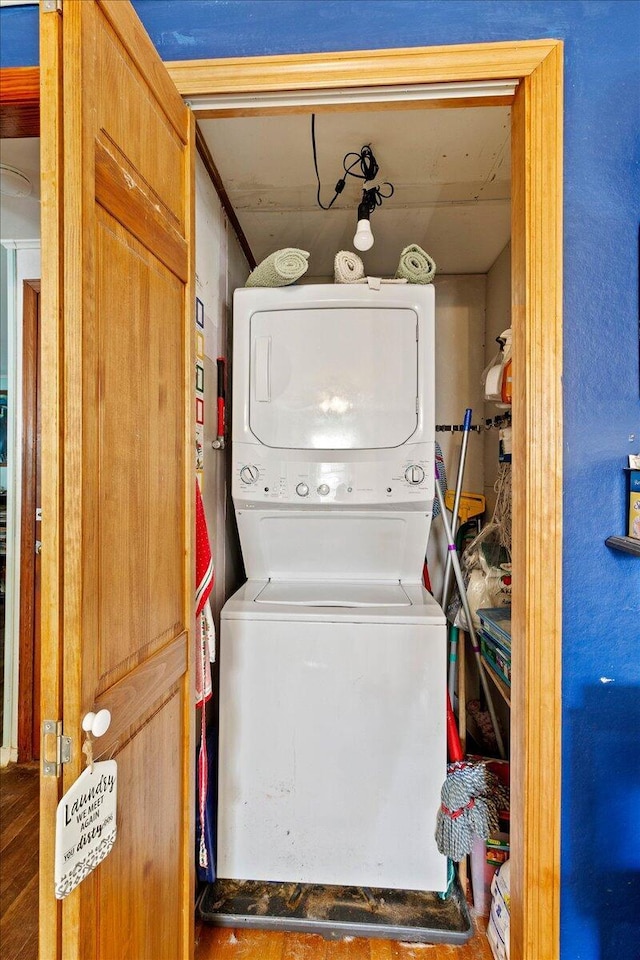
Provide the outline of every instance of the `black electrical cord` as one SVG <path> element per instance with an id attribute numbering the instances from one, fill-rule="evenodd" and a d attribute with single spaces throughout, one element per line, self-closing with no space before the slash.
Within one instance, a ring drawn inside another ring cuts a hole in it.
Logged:
<path id="1" fill-rule="evenodd" d="M 371 149 L 369 145 L 364 145 L 359 153 L 352 152 L 345 155 L 343 159 L 343 168 L 346 174 L 366 181 L 370 181 L 374 180 L 378 173 L 379 167 Z M 352 168 L 358 164 L 359 162 L 362 173 L 358 174 L 352 172 Z M 347 160 L 351 157 L 355 157 L 355 159 L 347 168 Z"/>
<path id="2" fill-rule="evenodd" d="M 317 181 L 317 204 L 324 210 L 329 210 L 346 185 L 346 177 L 351 176 L 369 182 L 374 180 L 377 175 L 379 168 L 378 164 L 369 145 L 364 145 L 359 153 L 351 152 L 345 155 L 343 162 L 344 177 L 340 178 L 335 185 L 335 193 L 329 204 L 325 206 L 320 199 L 321 189 L 321 183 L 318 169 L 316 139 L 315 134 L 315 114 L 311 115 L 311 131 L 314 165 Z M 366 198 L 370 211 L 382 203 L 382 199 L 389 197 L 394 193 L 392 184 L 387 184 L 391 192 L 386 194 L 382 193 L 378 187 L 363 191 L 363 201 L 365 193 L 375 195 L 375 199 Z M 360 165 L 360 173 L 354 172 L 354 168 Z M 348 162 L 351 157 L 355 158 L 349 165 Z"/>
<path id="3" fill-rule="evenodd" d="M 394 192 L 394 186 L 388 182 L 384 182 L 381 186 L 387 186 L 390 191 L 383 193 L 379 186 L 363 189 L 363 195 L 361 205 L 366 207 L 369 214 L 374 210 L 376 206 L 380 206 L 384 199 L 390 198 Z"/>

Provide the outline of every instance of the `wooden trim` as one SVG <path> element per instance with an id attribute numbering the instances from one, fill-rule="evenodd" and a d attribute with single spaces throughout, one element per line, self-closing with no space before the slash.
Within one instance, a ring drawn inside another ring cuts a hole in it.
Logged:
<path id="1" fill-rule="evenodd" d="M 130 728 L 139 725 L 140 718 L 148 711 L 157 704 L 156 683 L 165 686 L 176 683 L 185 674 L 187 667 L 187 633 L 183 632 L 151 658 L 145 661 L 135 670 L 114 684 L 96 699 L 94 707 L 95 711 L 107 708 L 111 713 L 112 721 L 108 731 L 100 740 L 100 753 L 112 754 L 119 741 L 124 741 Z"/>
<path id="2" fill-rule="evenodd" d="M 400 50 L 185 62 L 166 65 L 180 91 L 185 97 L 240 92 L 262 93 L 304 89 L 310 91 L 352 87 L 513 78 L 521 81 L 513 109 L 513 254 L 514 400 L 514 674 L 511 751 L 514 788 L 512 803 L 513 821 L 519 825 L 512 848 L 512 957 L 516 960 L 536 960 L 559 955 L 561 740 L 562 466 L 562 42 L 553 40 Z"/>
<path id="3" fill-rule="evenodd" d="M 196 124 L 196 148 L 215 189 L 225 213 L 235 232 L 236 236 L 251 270 L 255 269 L 256 263 L 255 258 L 229 198 L 223 183 L 200 128 Z"/>
<path id="4" fill-rule="evenodd" d="M 261 107 L 259 103 L 255 106 L 229 106 L 218 108 L 199 108 L 197 101 L 191 105 L 197 120 L 300 114 L 309 115 L 311 108 L 315 114 L 340 112 L 344 113 L 382 111 L 476 108 L 491 106 L 511 106 L 514 100 L 514 96 L 484 96 L 477 97 L 428 100 L 388 101 L 336 104 L 314 104 L 312 109 L 309 105 L 272 105 Z"/>
<path id="5" fill-rule="evenodd" d="M 42 462 L 48 465 L 42 476 L 42 539 L 45 545 L 41 560 L 41 656 L 48 669 L 41 671 L 41 717 L 56 720 L 62 716 L 62 629 L 61 588 L 62 564 L 60 539 L 62 490 L 62 426 L 59 413 L 62 381 L 62 236 L 63 228 L 61 188 L 63 170 L 61 65 L 62 43 L 61 17 L 44 12 L 40 6 L 40 44 L 41 62 L 47 65 L 40 71 L 40 109 L 42 128 L 46 135 L 41 138 L 41 198 L 43 214 L 41 224 L 41 403 L 47 414 L 42 425 Z M 50 811 L 55 810 L 62 793 L 61 779 L 40 777 L 40 816 L 39 923 L 41 955 L 49 960 L 59 960 L 62 953 L 61 903 L 51 896 L 51 887 L 54 874 L 55 823 Z"/>
<path id="6" fill-rule="evenodd" d="M 519 827 L 512 842 L 512 857 L 516 868 L 512 875 L 512 956 L 530 958 L 559 956 L 560 878 L 562 544 L 562 247 L 563 47 L 559 42 L 517 92 L 512 118 L 512 323 L 514 348 L 513 461 L 513 583 L 520 586 L 513 594 L 513 695 L 515 723 L 512 739 L 512 818 Z"/>
<path id="7" fill-rule="evenodd" d="M 39 73 L 39 66 L 27 67 L 3 68 L 1 73 L 0 96 L 0 104 L 14 104 L 22 106 L 35 104 L 39 105 L 40 98 Z"/>
<path id="8" fill-rule="evenodd" d="M 0 138 L 38 137 L 40 130 L 40 75 L 39 67 L 19 67 L 0 69 Z"/>
<path id="9" fill-rule="evenodd" d="M 199 95 L 247 92 L 259 94 L 263 92 L 349 88 L 373 86 L 464 81 L 469 80 L 522 78 L 531 74 L 551 51 L 557 41 L 551 40 L 522 41 L 366 51 L 360 51 L 168 62 L 166 66 L 180 93 L 186 98 Z"/>
<path id="10" fill-rule="evenodd" d="M 188 260 L 186 244 L 181 234 L 174 225 L 175 220 L 169 210 L 159 203 L 146 184 L 142 183 L 134 171 L 130 174 L 123 168 L 124 160 L 117 162 L 102 142 L 97 138 L 95 146 L 96 201 L 119 221 L 170 270 L 184 283 L 188 277 Z"/>
<path id="11" fill-rule="evenodd" d="M 35 280 L 23 282 L 22 417 L 22 482 L 20 548 L 19 678 L 18 719 L 18 762 L 27 762 L 39 757 L 39 692 L 40 681 L 36 661 L 39 657 L 37 631 L 39 620 L 36 598 L 39 591 L 39 565 L 35 550 L 36 530 L 35 512 L 38 505 L 39 461 L 38 371 L 40 282 Z"/>
<path id="12" fill-rule="evenodd" d="M 183 616 L 190 640 L 187 649 L 187 664 L 182 683 L 183 723 L 184 736 L 182 757 L 183 789 L 182 799 L 184 816 L 182 840 L 182 878 L 188 878 L 188 882 L 183 882 L 180 892 L 182 911 L 182 956 L 189 959 L 194 956 L 195 926 L 194 922 L 195 880 L 194 858 L 195 844 L 196 722 L 193 684 L 196 674 L 195 651 L 196 625 L 195 608 L 192 599 L 196 594 L 195 569 L 196 546 L 195 541 L 196 460 L 193 421 L 193 399 L 195 395 L 195 364 L 196 242 L 196 118 L 191 114 L 189 118 L 186 148 L 187 153 L 184 182 L 185 237 L 188 253 L 188 279 L 184 288 L 184 422 L 186 459 L 184 464 L 186 501 L 183 506 L 185 556 L 183 569 L 184 583 L 184 603 Z"/>

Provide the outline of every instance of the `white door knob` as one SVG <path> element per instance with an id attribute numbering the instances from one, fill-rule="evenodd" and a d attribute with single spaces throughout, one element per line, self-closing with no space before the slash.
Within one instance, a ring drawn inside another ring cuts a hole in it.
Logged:
<path id="1" fill-rule="evenodd" d="M 85 715 L 82 722 L 82 728 L 85 732 L 90 733 L 96 738 L 101 737 L 109 728 L 111 720 L 111 716 L 110 711 L 106 709 L 101 709 L 98 713 L 90 712 Z"/>

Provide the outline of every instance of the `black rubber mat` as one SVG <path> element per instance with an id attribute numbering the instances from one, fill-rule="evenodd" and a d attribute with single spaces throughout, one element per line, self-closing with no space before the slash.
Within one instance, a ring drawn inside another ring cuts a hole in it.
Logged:
<path id="1" fill-rule="evenodd" d="M 456 883 L 446 900 L 432 892 L 427 892 L 251 881 L 219 880 L 204 887 L 198 903 L 199 914 L 204 921 L 219 926 L 285 930 L 318 933 L 328 938 L 351 936 L 383 938 L 413 942 L 461 944 L 471 937 L 473 929 L 467 905 Z"/>

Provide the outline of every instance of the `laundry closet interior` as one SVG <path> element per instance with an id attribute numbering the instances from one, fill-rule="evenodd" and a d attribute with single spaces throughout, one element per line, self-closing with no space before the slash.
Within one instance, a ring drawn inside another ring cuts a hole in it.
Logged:
<path id="1" fill-rule="evenodd" d="M 475 105 L 467 89 L 448 93 L 443 103 L 429 87 L 388 102 L 364 90 L 358 101 L 337 95 L 334 103 L 192 102 L 198 125 L 196 172 L 196 425 L 197 472 L 210 533 L 215 578 L 211 595 L 216 647 L 212 697 L 206 709 L 210 758 L 208 815 L 213 827 L 212 857 L 220 880 L 290 883 L 296 900 L 299 884 L 361 888 L 363 905 L 381 889 L 443 891 L 450 881 L 446 858 L 436 851 L 433 837 L 446 764 L 445 695 L 452 634 L 440 609 L 448 545 L 431 476 L 438 458 L 442 487 L 454 492 L 464 446 L 460 550 L 493 518 L 497 495 L 503 521 L 510 485 L 510 405 L 485 400 L 486 369 L 500 364 L 511 315 L 511 234 L 510 97 L 503 92 L 494 105 Z M 504 761 L 509 756 L 510 676 L 504 663 L 479 667 L 463 631 L 458 636 L 453 702 L 467 752 Z M 308 270 L 292 285 L 243 289 L 253 266 L 284 247 L 308 251 Z M 364 182 L 344 172 L 350 164 L 357 174 L 363 146 L 375 155 L 381 198 L 369 214 L 374 243 L 367 251 L 353 248 Z M 417 243 L 437 265 L 431 283 L 379 283 L 395 277 L 402 251 Z M 335 283 L 334 259 L 341 250 L 360 256 L 368 283 Z M 315 920 L 297 928 L 331 935 L 372 933 L 364 927 Z M 500 733 L 496 744 L 485 694 L 488 687 Z M 500 604 L 508 604 L 508 555 L 504 564 Z M 509 855 L 502 821 L 498 857 Z M 315 402 L 318 416 L 312 424 L 304 419 Z M 412 938 L 392 920 L 398 939 Z M 374 417 L 367 413 L 367 397 L 374 397 Z M 424 577 L 436 601 L 423 592 Z"/>

